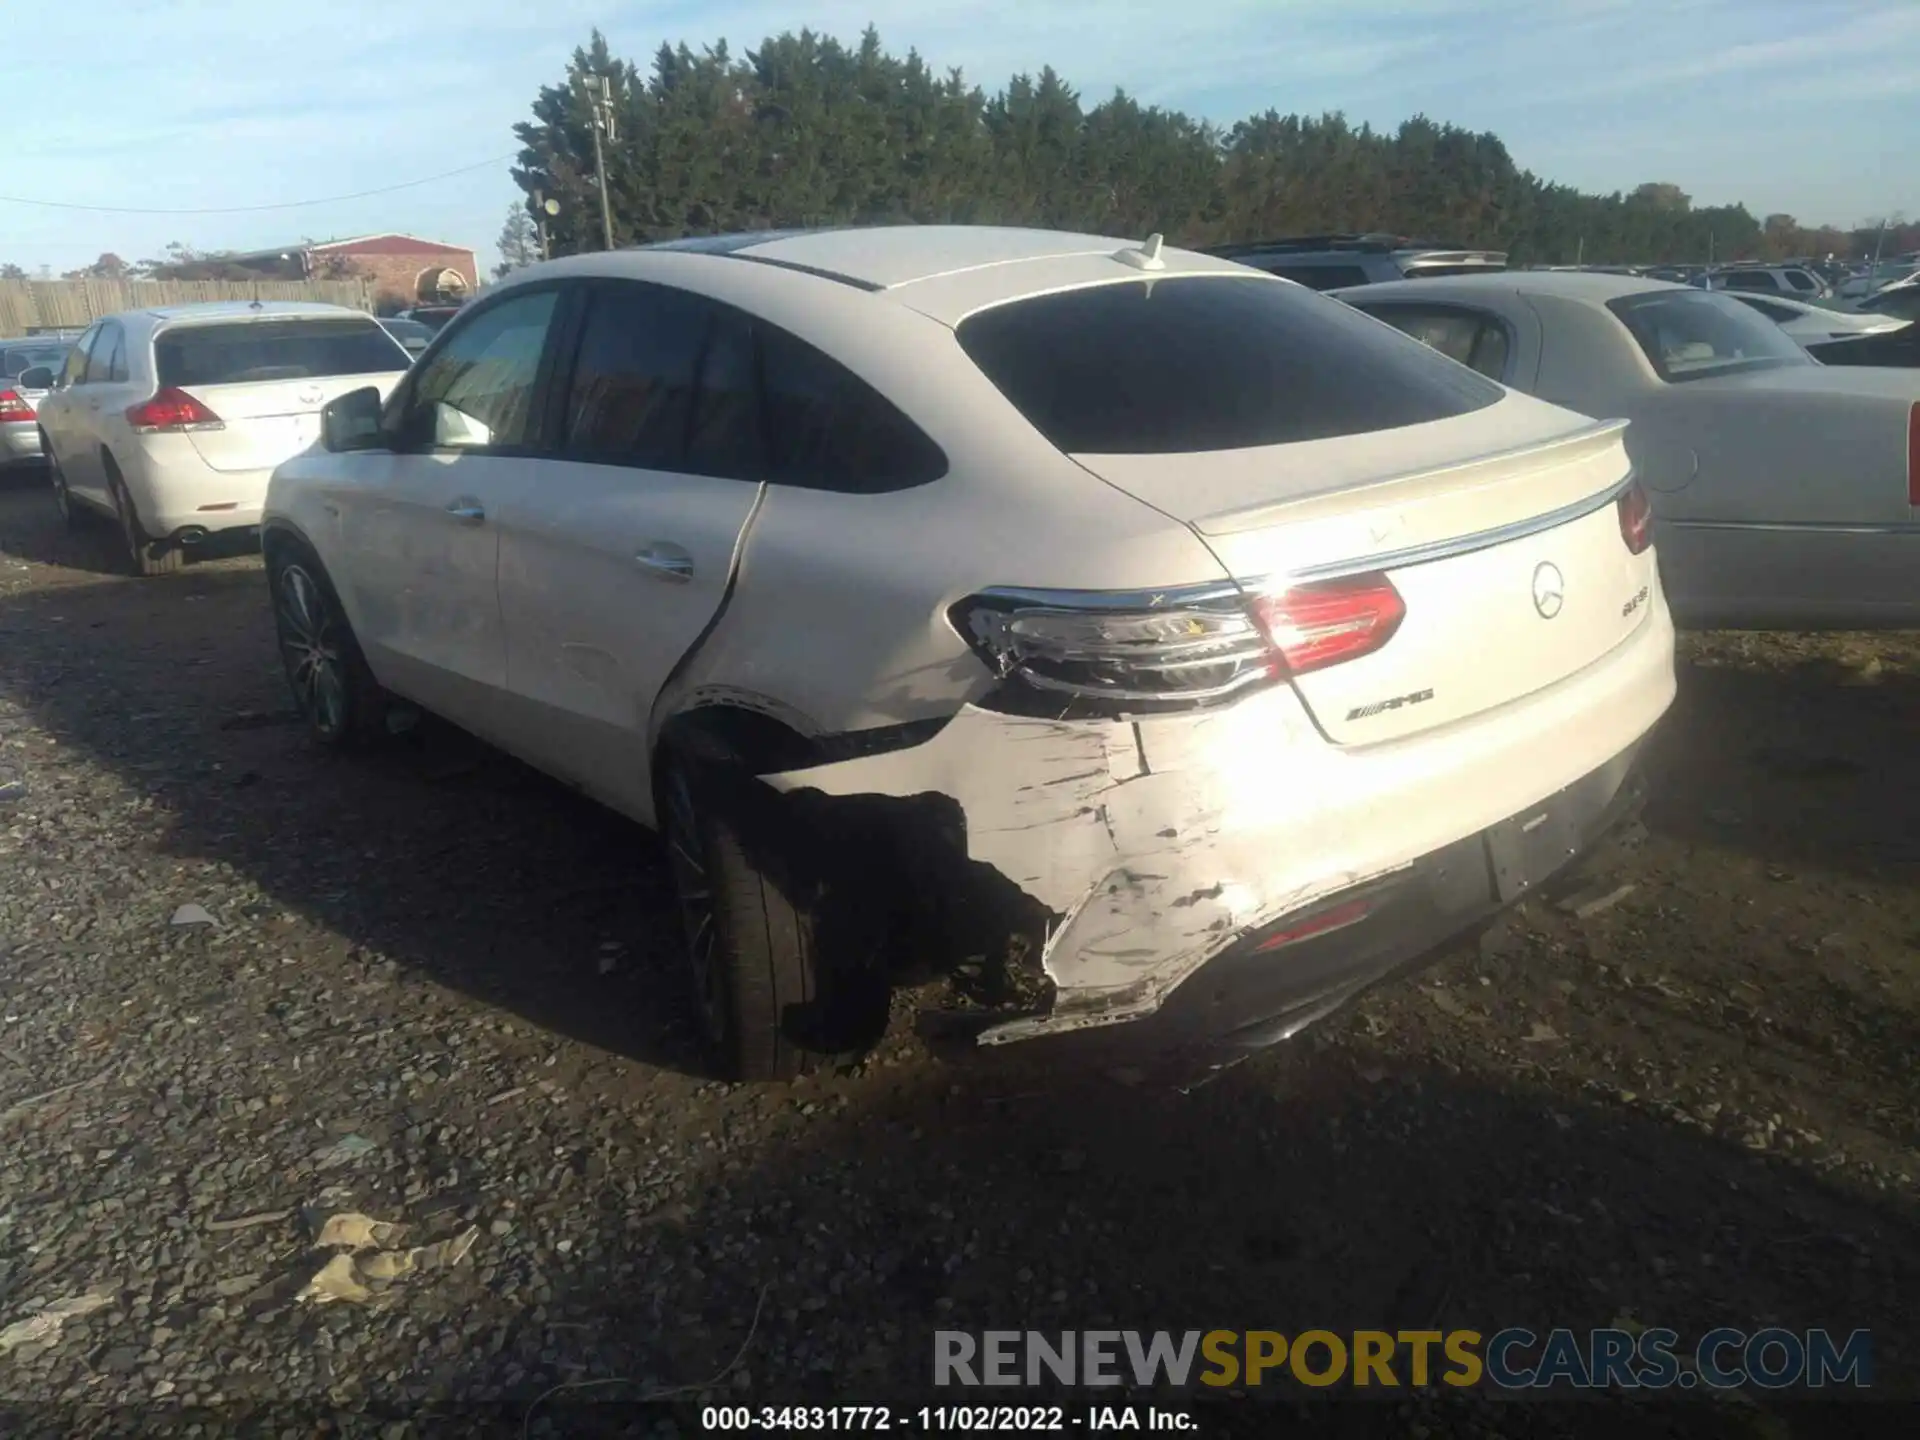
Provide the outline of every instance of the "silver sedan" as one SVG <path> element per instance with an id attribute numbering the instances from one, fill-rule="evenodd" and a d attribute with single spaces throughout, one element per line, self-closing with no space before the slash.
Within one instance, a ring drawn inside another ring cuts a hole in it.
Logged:
<path id="1" fill-rule="evenodd" d="M 1594 417 L 1629 419 L 1628 450 L 1653 502 L 1662 573 L 1675 621 L 1694 628 L 1864 629 L 1920 626 L 1920 369 L 1819 365 L 1778 326 L 1729 295 L 1625 276 L 1509 271 L 1505 274 L 1378 284 L 1332 292 L 1345 301 L 1513 388 Z"/>

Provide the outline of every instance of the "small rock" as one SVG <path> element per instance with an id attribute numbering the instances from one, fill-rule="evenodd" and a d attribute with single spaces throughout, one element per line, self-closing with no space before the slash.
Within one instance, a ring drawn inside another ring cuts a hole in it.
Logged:
<path id="1" fill-rule="evenodd" d="M 1558 901 L 1556 908 L 1581 920 L 1589 919 L 1610 909 L 1636 890 L 1636 885 L 1630 882 L 1613 885 L 1603 881 L 1587 887 Z"/>
<path id="2" fill-rule="evenodd" d="M 212 914 L 204 907 L 196 903 L 186 903 L 177 908 L 169 922 L 171 926 L 211 926 L 216 923 Z"/>

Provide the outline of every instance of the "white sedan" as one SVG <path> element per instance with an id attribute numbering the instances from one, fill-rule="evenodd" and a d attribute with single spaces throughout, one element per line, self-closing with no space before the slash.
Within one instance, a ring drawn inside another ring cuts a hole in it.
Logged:
<path id="1" fill-rule="evenodd" d="M 256 528 L 272 468 L 319 439 L 320 408 L 337 394 L 369 384 L 390 391 L 411 358 L 368 314 L 315 302 L 251 302 L 189 304 L 109 315 L 94 322 L 70 350 L 57 375 L 44 367 L 21 379 L 49 387 L 37 406 L 37 425 L 57 504 L 70 526 L 96 511 L 116 521 L 133 574 L 154 575 L 179 569 L 192 549 L 221 533 Z"/>
<path id="2" fill-rule="evenodd" d="M 1153 1019 L 1164 1033 L 1258 1046 L 1291 1034 L 1383 974 L 1528 892 L 1592 841 L 1631 801 L 1636 748 L 1674 696 L 1673 633 L 1620 430 L 1504 390 L 1320 295 L 1229 262 L 1133 239 L 979 227 L 918 226 L 718 237 L 560 259 L 517 271 L 456 315 L 385 405 L 371 387 L 332 402 L 321 449 L 283 464 L 269 489 L 262 539 L 287 675 L 316 739 L 333 746 L 382 735 L 390 695 L 434 710 L 665 835 L 683 911 L 697 1012 L 721 1064 L 740 1076 L 780 1076 L 885 1024 L 890 960 L 936 961 L 968 922 L 1006 966 L 1012 1004 L 980 1015 L 982 1043 Z M 919 943 L 881 944 L 882 921 L 927 919 Z"/>
<path id="3" fill-rule="evenodd" d="M 1516 389 L 1589 414 L 1630 420 L 1627 447 L 1653 501 L 1664 578 L 1676 621 L 1697 628 L 1913 628 L 1920 619 L 1920 370 L 1818 365 L 1778 327 L 1729 294 L 1624 277 L 1517 272 L 1504 275 L 1375 285 L 1336 292 L 1347 302 Z"/>

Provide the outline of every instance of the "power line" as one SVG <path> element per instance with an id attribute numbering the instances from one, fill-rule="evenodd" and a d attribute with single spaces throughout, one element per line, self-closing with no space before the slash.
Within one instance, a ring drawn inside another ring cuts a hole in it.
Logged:
<path id="1" fill-rule="evenodd" d="M 299 201 L 234 207 L 210 207 L 175 209 L 90 205 L 5 195 L 0 195 L 0 202 L 42 208 L 99 213 L 180 216 L 253 213 L 286 210 L 332 204 L 387 194 L 428 184 L 487 168 L 516 158 L 516 152 L 427 177 L 352 193 Z"/>

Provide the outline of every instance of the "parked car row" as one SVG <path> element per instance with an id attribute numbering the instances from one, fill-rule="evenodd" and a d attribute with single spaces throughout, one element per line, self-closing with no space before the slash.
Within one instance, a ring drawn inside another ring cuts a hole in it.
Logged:
<path id="1" fill-rule="evenodd" d="M 684 919 L 689 982 L 712 1051 L 735 1076 L 781 1077 L 872 1037 L 903 964 L 928 963 L 966 915 L 1031 943 L 1006 955 L 1011 1001 L 966 1021 L 984 1045 L 1107 1027 L 1236 1049 L 1286 1038 L 1394 969 L 1540 888 L 1638 803 L 1637 750 L 1674 695 L 1673 619 L 1712 625 L 1920 625 L 1912 577 L 1920 533 L 1920 372 L 1822 368 L 1776 323 L 1733 296 L 1633 277 L 1506 271 L 1497 259 L 1345 236 L 1289 254 L 1391 265 L 1397 277 L 1325 294 L 1228 257 L 1109 237 L 932 225 L 708 237 L 552 261 L 514 273 L 459 310 L 414 360 L 371 318 L 312 307 L 191 307 L 102 320 L 73 351 L 40 411 L 58 498 L 114 514 L 142 571 L 165 568 L 217 525 L 257 526 L 288 683 L 317 743 L 372 745 L 420 709 L 439 714 L 664 835 Z"/>

